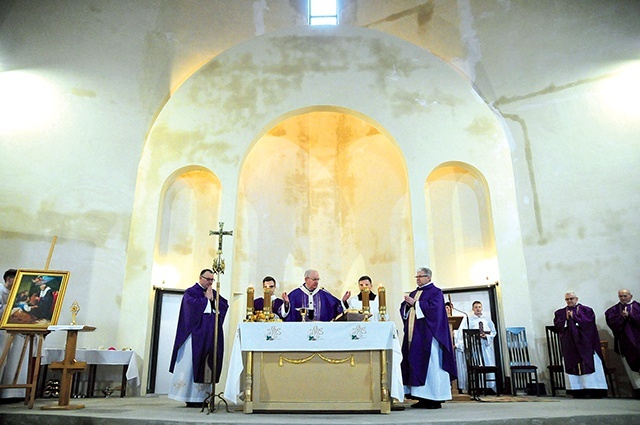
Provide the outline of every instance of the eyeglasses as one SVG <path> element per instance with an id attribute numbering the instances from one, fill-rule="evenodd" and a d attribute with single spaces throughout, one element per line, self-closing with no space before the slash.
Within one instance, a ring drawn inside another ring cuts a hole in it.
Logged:
<path id="1" fill-rule="evenodd" d="M 313 278 L 307 277 L 307 279 L 309 279 L 313 281 L 320 281 L 320 278 Z"/>
<path id="2" fill-rule="evenodd" d="M 416 275 L 415 278 L 424 278 L 429 277 L 428 275 Z"/>
<path id="3" fill-rule="evenodd" d="M 210 282 L 213 282 L 214 280 L 214 278 L 209 278 L 202 276 L 200 276 L 200 278 Z"/>
<path id="4" fill-rule="evenodd" d="M 573 300 L 577 298 L 575 297 L 571 297 L 569 298 L 565 298 L 566 301 Z"/>

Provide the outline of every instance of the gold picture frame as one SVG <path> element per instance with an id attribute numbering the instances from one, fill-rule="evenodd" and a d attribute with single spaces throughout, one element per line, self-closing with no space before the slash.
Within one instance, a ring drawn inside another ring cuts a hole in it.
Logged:
<path id="1" fill-rule="evenodd" d="M 0 323 L 0 329 L 46 329 L 51 325 L 56 325 L 59 317 L 70 273 L 69 271 L 35 270 L 19 269 L 17 273 L 4 311 Z"/>

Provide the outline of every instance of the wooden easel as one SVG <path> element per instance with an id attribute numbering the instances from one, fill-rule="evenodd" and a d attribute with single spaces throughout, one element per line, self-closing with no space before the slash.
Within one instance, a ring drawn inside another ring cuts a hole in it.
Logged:
<path id="1" fill-rule="evenodd" d="M 0 370 L 8 359 L 9 351 L 16 335 L 19 334 L 25 335 L 25 340 L 22 349 L 20 358 L 13 380 L 11 384 L 0 385 L 0 389 L 19 388 L 25 388 L 25 403 L 29 409 L 33 408 L 37 386 L 39 371 L 41 363 L 41 356 L 43 343 L 45 338 L 50 332 L 46 329 L 6 329 L 5 331 L 10 335 L 0 360 Z M 17 382 L 25 357 L 27 346 L 29 347 L 27 381 L 23 384 L 18 384 Z M 34 345 L 37 337 L 37 347 L 34 354 Z M 29 360 L 35 357 L 35 363 Z"/>
<path id="2" fill-rule="evenodd" d="M 0 389 L 25 388 L 25 403 L 29 409 L 33 409 L 37 387 L 39 371 L 41 363 L 41 359 L 42 349 L 45 337 L 51 332 L 47 329 L 35 329 L 5 328 L 4 330 L 10 335 L 0 360 L 0 371 L 5 363 L 8 363 L 8 355 L 16 335 L 21 334 L 25 336 L 20 358 L 18 364 L 13 380 L 11 384 L 0 385 Z M 18 377 L 27 352 L 27 346 L 29 347 L 27 380 L 25 384 L 17 384 Z M 48 270 L 55 245 L 58 237 L 54 235 L 44 269 Z M 37 337 L 37 345 L 34 351 L 34 345 Z M 35 362 L 30 361 L 35 357 Z"/>

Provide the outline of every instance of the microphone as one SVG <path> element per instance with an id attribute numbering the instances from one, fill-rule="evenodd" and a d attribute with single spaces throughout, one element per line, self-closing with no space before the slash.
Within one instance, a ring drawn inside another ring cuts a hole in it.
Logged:
<path id="1" fill-rule="evenodd" d="M 467 329 L 470 329 L 469 321 L 469 317 L 467 313 L 463 311 L 459 310 L 452 306 L 452 310 L 458 312 L 462 313 L 465 317 L 466 319 Z"/>

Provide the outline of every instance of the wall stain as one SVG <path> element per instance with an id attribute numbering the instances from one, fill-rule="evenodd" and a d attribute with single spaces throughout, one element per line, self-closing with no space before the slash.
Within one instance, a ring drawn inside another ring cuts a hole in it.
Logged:
<path id="1" fill-rule="evenodd" d="M 508 97 L 503 95 L 492 103 L 494 107 L 498 108 L 501 106 L 517 102 L 528 99 L 530 99 L 549 94 L 553 94 L 579 86 L 609 79 L 615 75 L 613 72 L 596 77 L 579 80 L 564 85 L 556 86 L 555 84 L 551 84 L 543 89 L 523 95 Z"/>
<path id="2" fill-rule="evenodd" d="M 433 17 L 435 8 L 432 1 L 428 2 L 400 12 L 392 14 L 386 17 L 368 24 L 360 25 L 365 28 L 369 28 L 384 23 L 393 22 L 406 17 L 416 16 L 419 28 L 424 27 Z"/>
<path id="3" fill-rule="evenodd" d="M 86 97 L 93 98 L 97 97 L 97 93 L 95 91 L 81 88 L 80 88 L 75 87 L 71 89 L 71 93 L 77 96 L 82 97 Z"/>
<path id="4" fill-rule="evenodd" d="M 532 206 L 533 206 L 538 237 L 537 243 L 540 245 L 544 245 L 549 242 L 545 235 L 541 216 L 540 203 L 536 179 L 534 168 L 532 151 L 531 146 L 531 141 L 525 120 L 521 117 L 515 114 L 501 114 L 505 119 L 509 119 L 519 124 L 522 130 L 524 145 L 524 149 L 529 179 L 532 191 L 533 202 Z"/>

